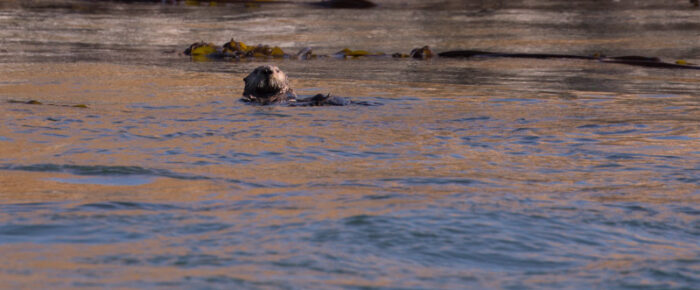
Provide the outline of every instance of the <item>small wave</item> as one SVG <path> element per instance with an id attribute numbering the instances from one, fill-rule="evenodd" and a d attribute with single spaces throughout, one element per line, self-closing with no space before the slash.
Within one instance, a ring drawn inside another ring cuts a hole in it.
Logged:
<path id="1" fill-rule="evenodd" d="M 132 108 L 136 108 L 150 110 L 167 110 L 178 109 L 187 108 L 184 106 L 171 105 L 157 106 L 151 105 L 141 103 L 143 104 L 134 104 L 127 107 Z"/>
<path id="2" fill-rule="evenodd" d="M 14 165 L 10 164 L 0 166 L 0 170 L 13 170 L 20 171 L 43 172 L 64 172 L 76 175 L 93 176 L 148 176 L 165 177 L 186 180 L 207 180 L 211 177 L 184 174 L 178 173 L 163 169 L 152 169 L 135 166 L 115 166 L 93 165 L 78 165 L 56 164 Z"/>
<path id="3" fill-rule="evenodd" d="M 435 177 L 431 178 L 390 178 L 382 179 L 379 181 L 390 182 L 398 182 L 407 185 L 469 185 L 473 185 L 481 183 L 481 182 L 475 180 L 464 178 L 442 178 Z"/>
<path id="4" fill-rule="evenodd" d="M 109 176 L 105 177 L 91 177 L 69 178 L 49 178 L 49 180 L 72 184 L 88 184 L 111 185 L 121 185 L 134 186 L 147 184 L 152 182 L 153 178 L 140 176 Z"/>
<path id="5" fill-rule="evenodd" d="M 480 116 L 476 117 L 469 117 L 457 119 L 449 120 L 451 122 L 464 122 L 483 121 L 490 120 L 492 119 L 488 116 Z"/>
<path id="6" fill-rule="evenodd" d="M 113 201 L 109 202 L 102 202 L 82 204 L 75 209 L 82 210 L 150 210 L 157 211 L 186 209 L 184 208 L 173 204 L 151 203 L 139 202 L 117 201 Z"/>

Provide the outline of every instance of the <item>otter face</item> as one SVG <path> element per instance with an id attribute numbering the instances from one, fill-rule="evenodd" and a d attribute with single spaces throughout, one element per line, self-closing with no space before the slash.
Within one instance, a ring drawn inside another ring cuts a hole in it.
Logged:
<path id="1" fill-rule="evenodd" d="M 275 66 L 269 65 L 264 65 L 258 67 L 246 77 L 243 79 L 245 84 L 243 95 L 244 97 L 252 99 L 263 99 L 270 98 L 281 93 L 286 93 L 290 90 L 288 81 L 285 73 Z"/>

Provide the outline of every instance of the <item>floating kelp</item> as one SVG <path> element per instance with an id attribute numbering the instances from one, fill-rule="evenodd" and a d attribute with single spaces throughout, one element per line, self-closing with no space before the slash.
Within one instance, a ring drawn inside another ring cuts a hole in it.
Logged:
<path id="1" fill-rule="evenodd" d="M 184 54 L 192 56 L 212 56 L 218 54 L 222 52 L 219 48 L 212 44 L 201 41 L 191 44 L 184 52 Z"/>
<path id="2" fill-rule="evenodd" d="M 399 53 L 387 54 L 383 52 L 374 52 L 360 49 L 354 50 L 347 48 L 329 56 L 337 58 L 387 57 L 400 58 L 428 59 L 437 56 L 444 58 L 500 57 L 517 58 L 546 59 L 556 58 L 561 59 L 572 59 L 595 60 L 606 63 L 615 63 L 648 67 L 665 68 L 700 69 L 700 66 L 691 64 L 684 60 L 680 60 L 673 63 L 663 62 L 659 57 L 631 56 L 608 57 L 599 53 L 590 56 L 540 53 L 514 53 L 494 52 L 475 50 L 458 50 L 434 53 L 428 45 L 412 49 L 409 54 Z M 321 57 L 330 57 L 326 55 L 315 55 L 309 47 L 303 48 L 296 54 L 292 56 L 284 52 L 280 47 L 261 44 L 250 46 L 242 42 L 233 39 L 221 46 L 215 45 L 201 41 L 193 44 L 184 51 L 184 55 L 190 55 L 194 60 L 203 61 L 219 58 L 295 58 L 303 60 Z"/>
<path id="3" fill-rule="evenodd" d="M 667 63 L 662 61 L 656 57 L 630 56 L 623 56 L 619 57 L 602 57 L 597 60 L 607 63 L 615 63 L 632 65 L 648 67 L 663 68 L 695 69 L 700 69 L 700 66 L 692 65 L 683 60 L 672 63 Z"/>
<path id="4" fill-rule="evenodd" d="M 421 48 L 416 48 L 411 51 L 409 55 L 409 57 L 420 59 L 424 59 L 433 57 L 435 55 L 434 54 L 430 48 L 430 47 L 426 45 Z"/>
<path id="5" fill-rule="evenodd" d="M 299 2 L 283 0 L 208 0 L 185 0 L 184 3 L 191 6 L 200 6 L 204 5 L 211 6 L 216 6 L 221 3 L 227 4 L 228 3 L 242 3 L 249 7 L 257 7 L 261 4 L 306 4 L 324 8 L 351 9 L 362 9 L 371 8 L 377 6 L 373 2 L 366 0 L 325 0 L 314 2 Z M 163 0 L 123 0 L 122 1 L 134 2 L 141 1 L 160 2 Z M 177 0 L 172 2 L 178 2 Z"/>
<path id="6" fill-rule="evenodd" d="M 236 59 L 247 58 L 295 58 L 303 60 L 320 57 L 350 58 L 369 57 L 375 57 L 414 58 L 423 59 L 435 56 L 429 46 L 425 46 L 411 50 L 410 54 L 400 53 L 387 54 L 383 52 L 372 52 L 360 49 L 356 50 L 345 48 L 332 55 L 319 55 L 313 54 L 312 49 L 308 47 L 303 48 L 294 55 L 287 54 L 280 47 L 263 44 L 259 44 L 256 46 L 250 46 L 241 41 L 236 41 L 232 38 L 230 41 L 220 46 L 202 41 L 191 44 L 188 48 L 183 51 L 183 54 L 190 56 L 195 60 L 200 61 L 205 61 L 220 58 L 232 58 Z"/>
<path id="7" fill-rule="evenodd" d="M 296 55 L 296 58 L 303 60 L 304 60 L 316 57 L 312 52 L 312 49 L 309 47 L 304 47 L 306 48 L 302 48 Z"/>
<path id="8" fill-rule="evenodd" d="M 509 53 L 491 52 L 475 50 L 458 50 L 456 51 L 452 51 L 442 52 L 438 54 L 438 56 L 448 58 L 460 58 L 483 57 L 501 57 L 524 58 L 534 58 L 538 59 L 557 58 L 582 59 L 595 59 L 595 56 L 579 56 L 575 55 L 555 54 L 533 53 Z"/>
<path id="9" fill-rule="evenodd" d="M 39 105 L 43 105 L 45 104 L 37 100 L 27 100 L 29 101 L 13 100 L 12 99 L 7 101 L 8 103 L 19 104 Z M 47 104 L 45 105 L 54 106 L 68 107 L 81 108 L 88 108 L 88 106 L 84 104 L 69 105 L 65 104 Z"/>
<path id="10" fill-rule="evenodd" d="M 190 6 L 204 6 L 202 5 L 211 6 L 217 6 L 221 4 L 241 3 L 246 5 L 246 6 L 250 5 L 254 7 L 260 4 L 284 4 L 293 3 L 292 1 L 278 0 L 183 0 L 184 4 Z M 159 2 L 163 2 L 163 0 L 145 0 L 143 1 Z M 170 1 L 176 3 L 181 1 Z"/>
<path id="11" fill-rule="evenodd" d="M 372 2 L 365 0 L 324 0 L 322 1 L 309 3 L 312 5 L 329 8 L 338 8 L 345 9 L 349 8 L 354 9 L 363 9 L 375 7 L 377 5 Z"/>
<path id="12" fill-rule="evenodd" d="M 36 100 L 23 101 L 15 100 L 8 100 L 8 103 L 17 103 L 26 104 L 37 105 L 41 105 L 44 104 Z"/>
<path id="13" fill-rule="evenodd" d="M 374 56 L 382 56 L 386 55 L 385 53 L 381 52 L 371 52 L 364 50 L 353 50 L 346 48 L 344 48 L 344 49 L 334 54 L 335 57 L 353 57 Z"/>
<path id="14" fill-rule="evenodd" d="M 277 46 L 272 47 L 268 45 L 264 45 L 260 44 L 256 46 L 249 46 L 242 42 L 238 42 L 233 39 L 223 45 L 223 52 L 225 55 L 239 57 L 283 57 L 287 56 L 282 49 Z"/>
<path id="15" fill-rule="evenodd" d="M 232 39 L 230 41 L 221 46 L 216 45 L 202 41 L 194 43 L 183 52 L 186 55 L 194 57 L 219 58 L 233 58 L 256 57 L 272 57 L 277 58 L 290 57 L 279 47 L 260 44 L 256 46 L 249 46 L 242 42 L 238 42 Z"/>
<path id="16" fill-rule="evenodd" d="M 685 61 L 678 61 L 671 63 L 663 62 L 659 57 L 633 56 L 608 57 L 599 53 L 589 56 L 557 54 L 523 53 L 507 53 L 491 52 L 472 50 L 460 50 L 456 51 L 450 51 L 439 53 L 438 56 L 448 58 L 460 58 L 483 57 L 501 57 L 524 58 L 547 59 L 551 58 L 576 59 L 597 60 L 606 63 L 615 63 L 639 66 L 661 68 L 697 69 L 700 69 L 700 66 L 690 64 Z"/>
<path id="17" fill-rule="evenodd" d="M 408 57 L 420 59 L 424 59 L 433 57 L 435 55 L 428 45 L 418 48 L 414 48 L 409 54 L 399 53 L 394 53 L 390 55 L 383 52 L 371 52 L 364 50 L 353 50 L 346 48 L 334 54 L 333 56 L 338 57 L 350 57 L 354 58 L 361 57 L 375 57 L 390 56 L 394 58 L 408 58 Z"/>

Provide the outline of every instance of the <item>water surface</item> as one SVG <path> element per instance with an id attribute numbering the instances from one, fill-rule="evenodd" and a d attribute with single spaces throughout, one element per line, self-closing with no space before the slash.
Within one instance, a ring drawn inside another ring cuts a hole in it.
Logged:
<path id="1" fill-rule="evenodd" d="M 448 1 L 387 1 L 373 10 L 326 10 L 298 4 L 197 6 L 85 1 L 11 1 L 0 4 L 0 221 L 0 281 L 8 288 L 151 288 L 155 287 L 222 288 L 697 288 L 700 283 L 700 74 L 696 71 L 645 68 L 580 60 L 474 59 L 323 59 L 300 61 L 294 59 L 195 62 L 178 53 L 199 39 L 221 44 L 233 37 L 247 43 L 277 45 L 290 53 L 309 45 L 318 53 L 330 54 L 344 48 L 407 53 L 412 48 L 428 44 L 436 50 L 477 49 L 494 51 L 657 56 L 667 61 L 682 59 L 700 64 L 699 12 L 682 1 L 608 2 L 532 1 L 474 2 Z M 287 71 L 298 94 L 330 93 L 384 105 L 300 108 L 251 106 L 238 102 L 245 75 L 256 66 L 271 63 Z M 42 105 L 11 102 L 37 100 Z"/>

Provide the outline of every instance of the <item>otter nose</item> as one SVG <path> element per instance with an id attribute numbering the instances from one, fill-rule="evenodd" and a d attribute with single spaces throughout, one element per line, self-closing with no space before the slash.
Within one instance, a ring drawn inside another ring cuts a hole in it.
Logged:
<path id="1" fill-rule="evenodd" d="M 262 72 L 265 74 L 272 74 L 272 72 L 271 68 L 267 67 L 265 68 L 264 68 Z"/>

